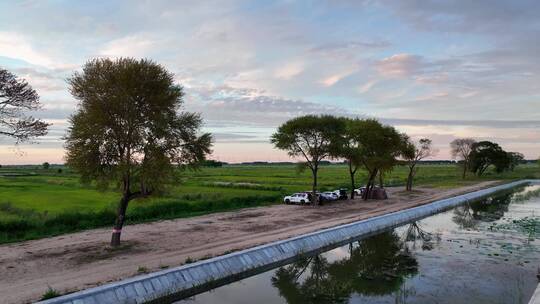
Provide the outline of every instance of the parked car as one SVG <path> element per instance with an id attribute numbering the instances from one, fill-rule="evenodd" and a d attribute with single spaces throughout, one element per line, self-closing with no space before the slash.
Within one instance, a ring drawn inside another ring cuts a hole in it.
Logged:
<path id="1" fill-rule="evenodd" d="M 343 188 L 341 189 L 340 189 L 333 191 L 338 197 L 339 200 L 343 200 L 348 199 L 347 189 Z"/>
<path id="2" fill-rule="evenodd" d="M 355 195 L 360 196 L 362 196 L 365 190 L 365 187 L 362 187 L 354 190 L 355 194 Z"/>
<path id="3" fill-rule="evenodd" d="M 320 198 L 321 200 L 332 201 L 338 200 L 339 196 L 335 193 L 330 191 L 325 192 L 321 193 Z"/>
<path id="4" fill-rule="evenodd" d="M 296 193 L 289 196 L 285 196 L 284 198 L 284 202 L 285 204 L 298 203 L 302 204 L 309 203 L 310 201 L 310 195 L 307 193 L 301 192 L 303 193 Z"/>

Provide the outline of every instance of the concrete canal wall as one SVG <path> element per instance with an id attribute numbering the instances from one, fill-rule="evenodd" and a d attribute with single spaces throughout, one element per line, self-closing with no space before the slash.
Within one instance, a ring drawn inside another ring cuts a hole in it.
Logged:
<path id="1" fill-rule="evenodd" d="M 529 301 L 528 304 L 540 304 L 540 284 L 539 284 L 536 289 L 533 295 Z"/>
<path id="2" fill-rule="evenodd" d="M 423 218 L 472 200 L 478 199 L 496 192 L 510 189 L 517 186 L 539 181 L 523 180 L 501 185 L 438 201 L 428 204 L 348 224 L 322 230 L 281 241 L 275 242 L 190 264 L 157 272 L 139 276 L 89 289 L 40 302 L 44 304 L 85 304 L 142 303 L 153 302 L 160 303 L 159 299 L 173 299 L 179 295 L 189 295 L 205 287 L 211 286 L 216 282 L 238 279 L 260 271 L 270 269 L 275 266 L 290 261 L 299 254 L 316 252 L 324 248 L 332 248 L 367 235 L 373 234 Z"/>

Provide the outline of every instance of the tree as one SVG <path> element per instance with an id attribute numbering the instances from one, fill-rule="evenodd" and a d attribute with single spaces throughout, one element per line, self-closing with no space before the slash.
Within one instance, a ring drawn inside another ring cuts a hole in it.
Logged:
<path id="1" fill-rule="evenodd" d="M 397 162 L 397 157 L 401 154 L 403 144 L 407 136 L 400 133 L 393 127 L 383 125 L 375 119 L 368 119 L 362 120 L 358 119 L 350 124 L 347 132 L 349 141 L 354 143 L 355 162 L 359 163 L 368 171 L 368 179 L 366 185 L 366 190 L 363 194 L 363 197 L 366 201 L 369 197 L 373 188 L 375 179 L 380 171 L 389 171 Z"/>
<path id="2" fill-rule="evenodd" d="M 111 246 L 118 246 L 129 202 L 134 199 L 158 193 L 167 183 L 171 181 L 178 166 L 194 165 L 205 159 L 206 154 L 210 153 L 212 135 L 199 133 L 202 121 L 197 113 L 180 112 L 183 101 L 183 87 L 174 83 L 174 76 L 160 65 L 146 59 L 140 60 L 122 58 L 117 60 L 105 59 L 95 59 L 87 62 L 80 73 L 76 71 L 69 80 L 71 94 L 79 101 L 78 109 L 70 118 L 70 126 L 66 137 L 67 165 L 79 172 L 83 182 L 96 182 L 100 189 L 106 189 L 111 183 L 118 185 L 122 194 L 118 206 L 116 219 L 111 240 Z"/>
<path id="3" fill-rule="evenodd" d="M 432 146 L 432 141 L 427 138 L 421 138 L 418 142 L 414 142 L 410 140 L 404 145 L 404 150 L 402 154 L 404 160 L 409 170 L 406 185 L 406 191 L 412 191 L 413 180 L 418 170 L 417 166 L 420 161 L 426 158 L 433 156 L 436 152 Z"/>
<path id="4" fill-rule="evenodd" d="M 277 132 L 272 135 L 271 140 L 275 147 L 279 149 L 286 150 L 291 157 L 303 157 L 305 160 L 305 166 L 311 170 L 313 179 L 312 188 L 312 202 L 316 204 L 317 176 L 320 163 L 323 159 L 333 157 L 337 155 L 345 124 L 343 120 L 329 115 L 315 116 L 317 115 L 306 115 L 289 120 L 278 128 Z"/>
<path id="5" fill-rule="evenodd" d="M 4 69 L 0 68 L 0 135 L 10 137 L 15 139 L 17 143 L 27 141 L 33 138 L 46 135 L 49 124 L 43 121 L 27 115 L 24 112 L 40 110 L 41 106 L 37 92 L 24 80 L 19 80 L 15 75 Z"/>
<path id="6" fill-rule="evenodd" d="M 470 156 L 472 149 L 473 144 L 477 142 L 473 139 L 467 138 L 457 139 L 453 140 L 450 144 L 452 158 L 462 161 L 463 170 L 462 173 L 462 178 L 465 179 L 467 170 L 469 172 L 470 164 Z"/>
<path id="7" fill-rule="evenodd" d="M 44 162 L 42 165 L 42 168 L 46 170 L 48 170 L 50 168 L 50 164 L 48 162 Z"/>
<path id="8" fill-rule="evenodd" d="M 507 154 L 498 144 L 488 141 L 483 141 L 472 144 L 472 149 L 470 155 L 470 171 L 480 176 L 492 165 L 495 166 L 496 173 L 500 173 L 506 170 L 510 167 L 510 160 Z"/>
<path id="9" fill-rule="evenodd" d="M 358 119 L 351 119 L 343 118 L 345 122 L 346 126 L 344 130 L 342 145 L 340 149 L 339 155 L 345 159 L 348 166 L 349 173 L 351 184 L 351 199 L 354 199 L 356 186 L 355 181 L 355 175 L 357 171 L 361 165 L 361 160 L 360 156 L 362 152 L 362 148 L 359 141 L 355 140 L 355 136 L 353 132 L 357 127 L 356 125 L 364 123 Z"/>
<path id="10" fill-rule="evenodd" d="M 523 162 L 525 157 L 524 156 L 522 153 L 516 152 L 508 152 L 507 155 L 509 162 L 509 170 L 513 171 L 515 168 L 517 166 Z"/>

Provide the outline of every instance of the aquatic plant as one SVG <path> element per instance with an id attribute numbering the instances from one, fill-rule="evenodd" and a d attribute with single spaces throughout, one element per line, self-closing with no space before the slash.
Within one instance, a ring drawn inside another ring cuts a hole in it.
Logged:
<path id="1" fill-rule="evenodd" d="M 510 222 L 492 225 L 490 228 L 492 230 L 505 231 L 503 230 L 511 231 L 515 231 L 520 232 L 528 236 L 528 240 L 531 241 L 540 236 L 540 217 L 524 217 L 524 218 L 513 220 Z"/>

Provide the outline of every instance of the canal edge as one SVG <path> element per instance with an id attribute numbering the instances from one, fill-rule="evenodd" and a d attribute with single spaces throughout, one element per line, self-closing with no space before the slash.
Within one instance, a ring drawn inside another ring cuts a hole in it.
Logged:
<path id="1" fill-rule="evenodd" d="M 180 294 L 186 294 L 217 282 L 233 278 L 237 279 L 252 275 L 254 271 L 260 272 L 265 271 L 292 259 L 297 255 L 310 253 L 355 239 L 363 236 L 370 235 L 420 219 L 473 200 L 518 186 L 533 183 L 540 183 L 540 180 L 520 180 L 440 200 L 427 204 L 366 219 L 351 223 L 325 229 L 279 241 L 269 243 L 205 260 L 131 278 L 80 291 L 37 303 L 44 304 L 88 304 L 145 303 L 154 302 Z M 529 303 L 540 304 L 540 285 Z"/>

